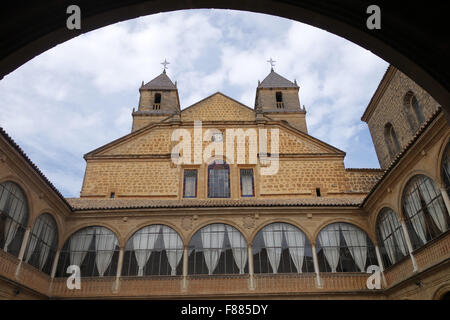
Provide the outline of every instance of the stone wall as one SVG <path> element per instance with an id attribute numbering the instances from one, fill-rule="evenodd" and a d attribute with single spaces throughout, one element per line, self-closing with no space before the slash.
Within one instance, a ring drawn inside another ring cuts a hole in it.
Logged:
<path id="1" fill-rule="evenodd" d="M 439 104 L 424 90 L 404 74 L 392 67 L 392 71 L 388 70 L 389 82 L 378 101 L 373 101 L 374 105 L 368 107 L 374 109 L 367 121 L 379 162 L 382 168 L 386 168 L 392 161 L 385 142 L 384 133 L 384 128 L 386 123 L 390 122 L 395 130 L 401 149 L 411 140 L 415 133 L 411 129 L 408 123 L 407 112 L 408 109 L 404 107 L 404 97 L 410 90 L 414 93 L 423 112 L 426 121 L 436 111 Z"/>

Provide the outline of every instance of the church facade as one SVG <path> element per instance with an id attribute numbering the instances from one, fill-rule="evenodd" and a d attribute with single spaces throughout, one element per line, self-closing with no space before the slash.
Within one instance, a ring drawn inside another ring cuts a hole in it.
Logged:
<path id="1" fill-rule="evenodd" d="M 80 198 L 64 198 L 3 129 L 0 140 L 0 296 L 8 299 L 35 298 L 47 299 L 98 298 L 176 298 L 403 299 L 446 299 L 450 290 L 450 204 L 449 195 L 450 185 L 449 126 L 444 114 L 434 99 L 398 70 L 390 65 L 362 117 L 369 127 L 381 169 L 344 168 L 345 152 L 308 134 L 305 107 L 300 104 L 300 87 L 272 70 L 256 89 L 254 109 L 219 92 L 181 110 L 177 86 L 164 72 L 139 88 L 139 103 L 132 113 L 131 133 L 85 154 L 86 167 Z M 67 280 L 73 267 L 80 278 L 80 289 L 69 287 Z"/>

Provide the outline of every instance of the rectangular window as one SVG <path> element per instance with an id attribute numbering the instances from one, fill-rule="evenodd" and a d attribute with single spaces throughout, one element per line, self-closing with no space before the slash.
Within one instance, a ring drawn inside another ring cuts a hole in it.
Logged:
<path id="1" fill-rule="evenodd" d="M 242 197 L 253 197 L 254 195 L 254 184 L 253 173 L 253 169 L 241 169 L 240 172 L 241 192 Z"/>
<path id="2" fill-rule="evenodd" d="M 214 163 L 208 167 L 208 198 L 230 198 L 229 172 L 229 166 L 226 164 L 220 164 Z"/>
<path id="3" fill-rule="evenodd" d="M 184 182 L 183 197 L 186 198 L 195 198 L 197 194 L 197 170 L 184 170 Z"/>

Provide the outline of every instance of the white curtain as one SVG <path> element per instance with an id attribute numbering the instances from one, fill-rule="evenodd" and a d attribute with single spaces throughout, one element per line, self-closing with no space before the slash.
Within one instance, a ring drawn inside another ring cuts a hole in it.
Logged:
<path id="1" fill-rule="evenodd" d="M 386 214 L 390 216 L 384 218 L 381 222 L 379 226 L 380 233 L 383 240 L 383 244 L 385 249 L 392 264 L 396 263 L 395 246 L 395 238 L 394 240 L 395 235 L 391 233 L 393 233 L 391 222 L 390 211 Z"/>
<path id="2" fill-rule="evenodd" d="M 335 223 L 330 225 L 325 228 L 319 233 L 318 238 L 322 247 L 326 259 L 331 268 L 332 272 L 336 272 L 337 266 L 339 261 L 340 253 L 340 243 L 339 224 Z"/>
<path id="3" fill-rule="evenodd" d="M 3 250 L 7 252 L 9 246 L 13 240 L 21 224 L 24 220 L 27 214 L 26 200 L 24 195 L 18 188 L 17 186 L 9 182 L 5 182 L 7 183 L 2 184 L 3 188 L 2 198 L 0 201 L 0 210 L 4 211 L 10 218 L 5 220 L 4 231 L 4 239 L 5 241 Z"/>
<path id="4" fill-rule="evenodd" d="M 282 239 L 283 225 L 280 223 L 274 223 L 264 227 L 262 231 L 266 249 L 271 267 L 272 267 L 273 273 L 277 273 L 280 261 L 282 249 L 281 247 L 282 243 Z"/>
<path id="5" fill-rule="evenodd" d="M 397 244 L 400 249 L 403 256 L 406 256 L 408 253 L 406 245 L 406 240 L 404 239 L 404 235 L 401 226 L 395 230 L 395 235 L 397 242 Z"/>
<path id="6" fill-rule="evenodd" d="M 171 275 L 176 275 L 176 269 L 180 261 L 183 254 L 183 244 L 181 239 L 177 232 L 170 228 L 163 225 L 162 229 L 164 245 L 170 266 L 171 266 Z"/>
<path id="7" fill-rule="evenodd" d="M 111 262 L 111 260 L 118 242 L 118 241 L 114 233 L 110 230 L 106 228 L 102 227 L 95 227 L 95 236 L 96 234 L 95 242 L 96 258 L 95 260 L 100 277 L 103 277 L 104 274 Z"/>
<path id="8" fill-rule="evenodd" d="M 356 264 L 361 272 L 365 272 L 365 267 L 367 259 L 367 237 L 365 232 L 354 226 L 349 224 L 341 225 L 341 228 L 345 241 L 350 252 Z"/>
<path id="9" fill-rule="evenodd" d="M 292 259 L 296 268 L 298 273 L 302 273 L 302 269 L 304 257 L 305 245 L 305 234 L 295 227 L 288 224 L 284 224 L 283 226 L 286 239 L 289 248 L 289 252 Z"/>
<path id="10" fill-rule="evenodd" d="M 418 212 L 421 210 L 422 206 L 420 201 L 420 197 L 417 189 L 415 189 L 410 193 L 405 196 L 405 209 L 412 225 L 414 230 L 422 242 L 422 244 L 426 244 L 425 225 L 425 220 L 422 212 Z"/>
<path id="11" fill-rule="evenodd" d="M 253 178 L 251 174 L 252 171 L 248 170 L 244 170 L 244 175 L 243 173 L 241 177 L 242 185 L 242 195 L 246 196 L 253 195 Z"/>
<path id="12" fill-rule="evenodd" d="M 41 239 L 42 239 L 40 251 L 39 256 L 39 269 L 42 270 L 46 263 L 50 252 L 51 247 L 55 239 L 56 235 L 56 227 L 53 222 L 52 218 L 49 216 L 43 216 L 46 222 L 42 232 L 41 233 Z"/>
<path id="13" fill-rule="evenodd" d="M 47 214 L 42 214 L 36 221 L 31 231 L 31 233 L 25 261 L 28 262 L 34 252 L 39 240 L 39 261 L 38 266 L 41 271 L 47 260 L 50 250 L 52 244 L 55 238 L 56 234 L 56 227 L 54 223 L 52 218 Z"/>
<path id="14" fill-rule="evenodd" d="M 439 192 L 431 179 L 424 177 L 421 184 L 419 186 L 420 191 L 427 205 L 428 212 L 429 212 L 434 222 L 438 227 L 441 232 L 445 232 L 447 228 L 446 223 L 446 218 L 444 210 L 445 206 Z"/>
<path id="15" fill-rule="evenodd" d="M 136 232 L 133 238 L 133 248 L 137 262 L 138 266 L 138 276 L 143 276 L 143 271 L 146 264 L 151 254 L 159 234 L 160 229 L 162 225 L 152 225 L 143 228 Z"/>
<path id="16" fill-rule="evenodd" d="M 248 249 L 246 241 L 242 235 L 239 231 L 232 227 L 227 225 L 226 227 L 229 240 L 231 244 L 233 255 L 235 262 L 238 267 L 240 275 L 244 273 L 244 269 L 247 262 L 248 254 Z"/>
<path id="17" fill-rule="evenodd" d="M 196 191 L 195 189 L 196 185 L 196 173 L 186 172 L 185 180 L 184 184 L 185 182 L 184 188 L 185 188 L 184 192 L 185 192 L 184 196 L 189 197 L 195 197 Z"/>
<path id="18" fill-rule="evenodd" d="M 75 234 L 71 236 L 69 245 L 70 249 L 70 265 L 76 265 L 80 267 L 84 260 L 93 238 L 94 232 L 93 228 L 86 228 L 79 231 Z"/>
<path id="19" fill-rule="evenodd" d="M 216 267 L 220 257 L 221 252 L 222 252 L 224 236 L 225 229 L 225 225 L 221 224 L 213 224 L 207 226 L 200 230 L 205 261 L 208 269 L 208 273 L 212 274 Z"/>

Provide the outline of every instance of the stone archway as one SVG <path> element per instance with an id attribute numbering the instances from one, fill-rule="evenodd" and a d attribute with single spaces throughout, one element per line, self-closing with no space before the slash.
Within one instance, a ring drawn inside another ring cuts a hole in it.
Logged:
<path id="1" fill-rule="evenodd" d="M 37 55 L 80 34 L 121 21 L 155 13 L 185 9 L 202 8 L 235 9 L 270 14 L 299 21 L 324 29 L 349 40 L 369 50 L 392 64 L 411 78 L 426 90 L 443 106 L 444 110 L 450 110 L 448 55 L 450 57 L 446 29 L 446 12 L 442 3 L 427 2 L 426 6 L 410 5 L 406 8 L 404 3 L 393 1 L 376 1 L 382 11 L 382 24 L 380 30 L 370 30 L 366 27 L 367 9 L 371 2 L 366 0 L 352 1 L 347 0 L 333 1 L 320 1 L 300 0 L 295 2 L 286 0 L 129 0 L 94 1 L 86 0 L 73 1 L 61 0 L 59 1 L 35 1 L 28 3 L 26 9 L 19 3 L 11 1 L 2 7 L 0 35 L 2 42 L 0 46 L 0 79 Z M 82 27 L 80 31 L 66 29 L 67 7 L 75 3 L 80 6 L 82 13 Z"/>

